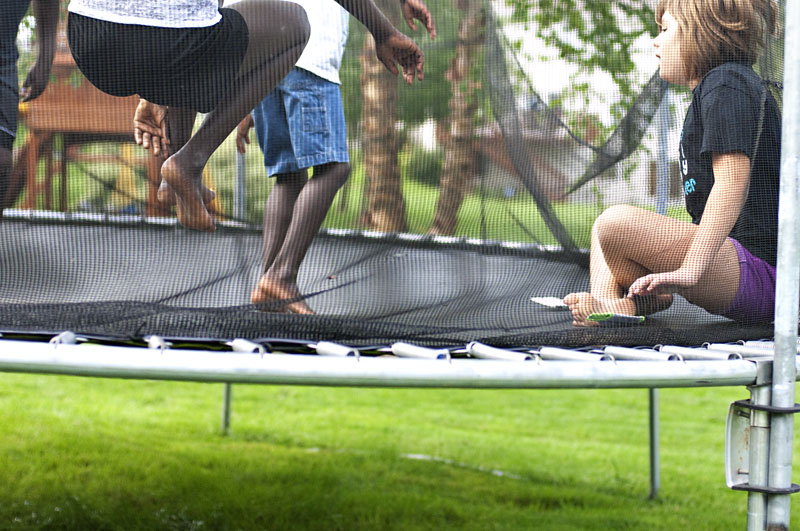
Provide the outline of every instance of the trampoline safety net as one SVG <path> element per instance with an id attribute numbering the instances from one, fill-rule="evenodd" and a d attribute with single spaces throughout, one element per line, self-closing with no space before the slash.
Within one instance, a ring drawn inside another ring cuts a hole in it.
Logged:
<path id="1" fill-rule="evenodd" d="M 311 316 L 287 311 L 288 300 L 277 298 L 255 305 L 250 298 L 264 267 L 262 252 L 263 209 L 277 181 L 267 175 L 261 150 L 255 141 L 237 154 L 235 130 L 212 156 L 202 178 L 217 194 L 210 206 L 217 226 L 214 232 L 192 231 L 176 222 L 174 209 L 158 202 L 158 160 L 133 142 L 132 116 L 137 100 L 104 95 L 84 78 L 73 62 L 61 29 L 52 79 L 43 96 L 21 107 L 13 174 L 2 192 L 5 211 L 0 227 L 0 333 L 7 337 L 70 332 L 90 337 L 138 341 L 149 335 L 196 340 L 269 339 L 310 342 L 328 340 L 353 345 L 381 345 L 397 341 L 443 347 L 477 341 L 501 347 L 695 344 L 771 337 L 772 326 L 745 326 L 710 314 L 677 296 L 673 305 L 634 327 L 574 328 L 569 311 L 534 302 L 532 298 L 563 298 L 567 293 L 589 290 L 588 251 L 593 220 L 612 204 L 632 204 L 686 220 L 678 163 L 678 139 L 691 93 L 661 81 L 651 42 L 657 30 L 650 1 L 592 3 L 604 7 L 581 19 L 581 32 L 558 14 L 557 3 L 429 0 L 438 36 L 408 30 L 395 1 L 377 2 L 394 24 L 414 39 L 425 54 L 425 78 L 409 86 L 385 71 L 375 58 L 374 44 L 362 26 L 352 19 L 340 73 L 351 172 L 335 198 L 299 269 L 297 284 Z M 768 82 L 782 81 L 782 37 L 770 40 L 755 69 Z M 36 53 L 27 21 L 19 34 L 20 72 L 28 68 Z M 770 86 L 780 103 L 780 90 L 774 82 Z"/>

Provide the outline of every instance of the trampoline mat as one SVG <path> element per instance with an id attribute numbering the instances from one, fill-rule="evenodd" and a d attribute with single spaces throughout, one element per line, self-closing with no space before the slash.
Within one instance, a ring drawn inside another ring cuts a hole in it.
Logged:
<path id="1" fill-rule="evenodd" d="M 532 303 L 530 297 L 556 296 L 588 289 L 588 272 L 582 264 L 566 262 L 559 254 L 461 242 L 445 245 L 424 239 L 416 241 L 395 237 L 318 235 L 301 268 L 298 284 L 317 315 L 308 316 L 259 311 L 248 299 L 258 277 L 261 241 L 259 231 L 223 228 L 209 235 L 171 226 L 44 223 L 6 219 L 0 226 L 0 333 L 57 333 L 67 329 L 81 335 L 137 340 L 149 335 L 199 340 L 276 339 L 307 341 L 335 341 L 355 346 L 385 345 L 402 340 L 430 346 L 454 346 L 475 340 L 502 347 L 623 345 L 628 346 L 664 344 L 690 345 L 772 337 L 772 326 L 744 327 L 696 308 L 678 297 L 669 310 L 651 316 L 643 326 L 581 329 L 572 326 L 569 313 Z"/>

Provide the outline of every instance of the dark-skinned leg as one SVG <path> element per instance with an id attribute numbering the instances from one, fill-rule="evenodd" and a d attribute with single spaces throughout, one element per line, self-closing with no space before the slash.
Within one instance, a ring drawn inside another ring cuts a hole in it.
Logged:
<path id="1" fill-rule="evenodd" d="M 303 187 L 294 205 L 290 223 L 282 244 L 275 255 L 271 257 L 267 254 L 275 250 L 274 244 L 267 245 L 266 222 L 264 244 L 265 270 L 251 296 L 252 302 L 257 303 L 276 300 L 294 300 L 286 305 L 291 312 L 303 314 L 313 314 L 313 310 L 303 301 L 297 283 L 297 277 L 300 266 L 321 226 L 337 192 L 348 178 L 351 167 L 346 163 L 331 163 L 315 167 L 313 176 Z"/>
<path id="2" fill-rule="evenodd" d="M 262 264 L 261 275 L 269 270 L 285 241 L 291 223 L 296 202 L 301 192 L 308 181 L 307 169 L 296 172 L 275 175 L 275 183 L 265 204 L 263 215 L 262 254 Z"/>
<path id="3" fill-rule="evenodd" d="M 178 216 L 179 221 L 187 227 L 209 231 L 214 230 L 214 223 L 202 200 L 201 187 L 202 171 L 211 155 L 248 112 L 254 108 L 288 72 L 298 59 L 307 41 L 310 30 L 305 12 L 301 7 L 293 3 L 276 0 L 244 0 L 230 6 L 244 16 L 249 32 L 249 45 L 233 88 L 205 118 L 197 131 L 182 148 L 166 160 L 162 167 L 162 176 L 176 193 Z"/>
<path id="4" fill-rule="evenodd" d="M 183 147 L 187 143 L 191 136 L 197 113 L 192 109 L 177 107 L 170 107 L 166 115 L 167 135 L 170 142 L 167 148 L 167 153 L 171 156 Z M 162 180 L 158 192 L 158 199 L 160 203 L 166 206 L 174 206 L 176 203 L 176 197 L 174 192 L 166 181 Z M 214 191 L 211 190 L 201 183 L 201 190 L 204 203 L 208 205 L 213 201 L 216 195 Z"/>
<path id="5" fill-rule="evenodd" d="M 7 200 L 6 196 L 9 186 L 10 179 L 13 166 L 13 153 L 10 149 L 0 146 L 0 219 L 2 219 L 2 213 L 4 208 L 11 206 L 6 204 Z M 4 134 L 2 131 L 0 135 Z"/>

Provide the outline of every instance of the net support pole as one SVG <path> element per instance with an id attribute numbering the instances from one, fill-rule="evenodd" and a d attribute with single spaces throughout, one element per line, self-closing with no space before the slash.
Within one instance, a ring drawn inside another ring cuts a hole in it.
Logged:
<path id="1" fill-rule="evenodd" d="M 672 127 L 671 112 L 670 108 L 671 100 L 671 90 L 667 87 L 657 112 L 658 138 L 658 148 L 656 184 L 656 212 L 666 216 L 669 198 L 669 162 L 670 158 L 669 141 Z"/>
<path id="2" fill-rule="evenodd" d="M 769 428 L 770 417 L 766 411 L 752 409 L 750 413 L 750 437 L 748 481 L 750 485 L 766 485 L 768 481 L 768 462 Z M 766 521 L 767 495 L 761 492 L 749 491 L 747 501 L 747 531 L 764 531 Z M 771 389 L 769 382 L 757 382 L 757 385 L 750 387 L 750 403 L 757 405 L 769 405 Z"/>
<path id="3" fill-rule="evenodd" d="M 244 220 L 246 211 L 246 168 L 245 155 L 236 151 L 235 178 L 235 183 L 233 205 L 233 215 L 236 220 Z"/>
<path id="4" fill-rule="evenodd" d="M 800 287 L 798 250 L 800 241 L 800 152 L 800 34 L 796 29 L 800 23 L 800 2 L 790 1 L 785 3 L 786 14 L 785 28 L 784 86 L 783 90 L 784 104 L 779 211 L 778 252 L 776 278 L 776 285 L 781 287 L 776 294 L 774 330 L 775 348 L 772 383 L 772 407 L 789 408 L 794 406 L 794 392 L 796 377 L 796 369 L 799 291 Z M 769 458 L 769 487 L 776 489 L 790 489 L 791 480 L 794 418 L 792 414 L 782 413 L 772 413 Z M 767 529 L 771 531 L 789 530 L 790 506 L 789 494 L 770 494 L 768 498 L 767 517 Z"/>
<path id="5" fill-rule="evenodd" d="M 658 109 L 657 117 L 658 131 L 658 150 L 656 184 L 656 212 L 666 216 L 669 196 L 669 136 L 671 127 L 670 112 L 670 91 L 668 87 Z M 660 429 L 659 424 L 658 389 L 653 388 L 648 390 L 649 416 L 650 470 L 650 489 L 649 498 L 653 499 L 657 497 L 660 487 L 660 456 L 659 435 Z"/>

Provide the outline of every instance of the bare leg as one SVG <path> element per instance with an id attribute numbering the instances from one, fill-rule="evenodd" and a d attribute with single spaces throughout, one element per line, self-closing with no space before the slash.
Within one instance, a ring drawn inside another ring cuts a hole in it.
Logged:
<path id="1" fill-rule="evenodd" d="M 265 204 L 263 215 L 262 266 L 261 273 L 265 273 L 271 266 L 284 243 L 291 223 L 296 202 L 301 192 L 309 180 L 307 170 L 276 175 L 276 181 Z"/>
<path id="2" fill-rule="evenodd" d="M 0 147 L 0 220 L 2 217 L 2 213 L 3 209 L 11 205 L 6 205 L 6 194 L 8 190 L 13 166 L 13 156 L 12 151 L 4 147 Z M 4 134 L 2 131 L 0 135 Z"/>
<path id="3" fill-rule="evenodd" d="M 265 208 L 264 224 L 263 273 L 251 295 L 251 299 L 254 304 L 277 300 L 295 300 L 286 306 L 291 312 L 310 315 L 314 311 L 302 300 L 296 300 L 302 297 L 296 282 L 300 266 L 331 205 L 335 195 L 349 176 L 350 166 L 345 163 L 332 163 L 314 168 L 314 175 L 310 180 L 302 181 L 302 186 L 295 173 L 294 187 L 283 194 L 289 196 L 296 191 L 300 194 L 295 196 L 296 201 L 292 201 L 293 211 L 287 216 L 285 204 L 279 195 L 273 203 L 274 189 Z"/>
<path id="4" fill-rule="evenodd" d="M 172 155 L 184 146 L 190 138 L 197 113 L 192 109 L 176 107 L 170 107 L 166 117 L 167 127 L 167 132 L 170 143 L 168 146 L 168 154 Z M 176 203 L 176 197 L 174 192 L 166 181 L 162 180 L 158 192 L 158 196 L 159 202 L 167 206 L 174 206 Z M 214 199 L 216 194 L 201 183 L 201 192 L 203 200 L 206 205 L 210 204 Z"/>
<path id="5" fill-rule="evenodd" d="M 214 223 L 203 202 L 200 188 L 203 169 L 211 155 L 248 112 L 285 76 L 298 59 L 308 39 L 309 27 L 305 12 L 301 7 L 293 3 L 274 0 L 244 0 L 231 6 L 245 18 L 249 32 L 249 44 L 234 87 L 205 118 L 195 135 L 162 165 L 162 176 L 174 191 L 177 197 L 178 220 L 191 229 L 214 231 Z"/>
<path id="6" fill-rule="evenodd" d="M 608 209 L 596 220 L 592 234 L 590 268 L 591 293 L 572 293 L 563 300 L 570 307 L 575 325 L 582 326 L 593 324 L 586 319 L 593 312 L 610 312 L 628 315 L 645 315 L 667 309 L 673 301 L 673 295 L 663 295 L 630 299 L 625 297 L 627 289 L 635 280 L 647 274 L 676 270 L 682 264 L 697 227 L 689 223 L 676 220 L 634 207 L 616 206 Z M 735 296 L 739 282 L 739 265 L 735 249 L 730 241 L 726 241 L 709 271 L 695 287 L 680 294 L 693 303 L 709 311 L 719 311 L 728 306 Z"/>

